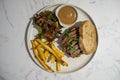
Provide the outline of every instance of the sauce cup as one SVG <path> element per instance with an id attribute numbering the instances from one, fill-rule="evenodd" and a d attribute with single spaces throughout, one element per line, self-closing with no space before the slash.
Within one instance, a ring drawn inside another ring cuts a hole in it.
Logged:
<path id="1" fill-rule="evenodd" d="M 56 9 L 55 13 L 58 19 L 61 26 L 65 27 L 69 27 L 74 25 L 77 19 L 77 12 L 75 8 L 73 6 L 69 5 L 61 5 Z"/>

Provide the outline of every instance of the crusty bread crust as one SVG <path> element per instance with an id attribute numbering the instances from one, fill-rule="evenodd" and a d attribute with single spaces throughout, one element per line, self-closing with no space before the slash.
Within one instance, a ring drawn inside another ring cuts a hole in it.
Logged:
<path id="1" fill-rule="evenodd" d="M 80 47 L 84 54 L 90 54 L 95 52 L 97 47 L 97 35 L 95 26 L 92 24 L 93 23 L 88 20 L 86 20 L 82 22 L 79 28 L 79 36 L 80 34 L 79 43 Z"/>

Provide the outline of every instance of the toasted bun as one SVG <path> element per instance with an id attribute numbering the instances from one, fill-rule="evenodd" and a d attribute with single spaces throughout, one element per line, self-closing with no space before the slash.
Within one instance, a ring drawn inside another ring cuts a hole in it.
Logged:
<path id="1" fill-rule="evenodd" d="M 96 36 L 97 32 L 96 34 L 96 29 L 94 25 L 92 24 L 93 23 L 88 20 L 84 21 L 83 21 L 80 26 L 79 29 L 79 36 L 80 34 L 79 43 L 80 47 L 83 52 L 83 53 L 88 54 L 94 53 L 96 51 L 97 45 L 97 34 Z"/>

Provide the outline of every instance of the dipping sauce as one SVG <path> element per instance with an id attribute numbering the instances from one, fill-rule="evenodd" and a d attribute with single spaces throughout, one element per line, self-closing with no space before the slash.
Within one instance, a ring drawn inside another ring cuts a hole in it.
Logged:
<path id="1" fill-rule="evenodd" d="M 75 22 L 77 18 L 77 13 L 75 9 L 73 7 L 69 6 L 65 6 L 61 8 L 58 13 L 58 16 L 60 20 L 63 24 L 68 24 L 69 25 Z"/>

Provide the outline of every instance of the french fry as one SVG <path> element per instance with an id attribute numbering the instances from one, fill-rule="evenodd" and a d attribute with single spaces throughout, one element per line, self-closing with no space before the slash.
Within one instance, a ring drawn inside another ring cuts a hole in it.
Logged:
<path id="1" fill-rule="evenodd" d="M 42 44 L 41 46 L 36 40 L 31 40 L 31 44 L 32 43 L 35 45 L 31 48 L 33 49 L 38 47 L 38 46 L 42 48 Z"/>
<path id="2" fill-rule="evenodd" d="M 58 58 L 59 61 L 59 58 L 51 48 L 47 45 L 43 43 L 40 39 L 36 39 L 36 41 L 37 41 L 45 48 L 50 52 L 57 58 Z"/>
<path id="3" fill-rule="evenodd" d="M 47 65 L 44 61 L 42 61 L 36 53 L 34 50 L 35 54 L 35 55 L 37 59 L 40 63 L 45 69 L 46 70 L 51 70 L 49 71 L 54 72 L 54 70 L 52 70 L 52 68 Z"/>
<path id="4" fill-rule="evenodd" d="M 54 63 L 55 61 L 55 56 L 53 55 L 51 55 L 51 63 Z"/>
<path id="5" fill-rule="evenodd" d="M 51 55 L 52 55 L 51 53 L 47 59 L 47 62 L 50 62 L 51 60 Z"/>
<path id="6" fill-rule="evenodd" d="M 64 57 L 64 53 L 59 50 L 55 47 L 53 43 L 50 43 L 52 48 L 55 52 L 56 53 L 61 57 Z"/>
<path id="7" fill-rule="evenodd" d="M 39 62 L 45 69 L 46 70 L 50 70 L 48 71 L 54 72 L 51 67 L 49 67 L 46 63 L 46 61 L 51 61 L 51 63 L 57 62 L 56 63 L 56 70 L 59 71 L 61 70 L 61 64 L 64 66 L 68 66 L 67 61 L 66 63 L 63 59 L 62 61 L 62 57 L 64 57 L 64 53 L 57 48 L 52 42 L 44 41 L 46 42 L 41 41 L 38 37 L 37 39 L 31 40 L 33 52 L 36 58 Z"/>
<path id="8" fill-rule="evenodd" d="M 59 71 L 61 70 L 60 62 L 57 61 L 56 64 L 56 70 Z"/>
<path id="9" fill-rule="evenodd" d="M 45 58 L 46 60 L 49 56 L 50 58 L 50 54 L 48 50 L 45 50 L 44 55 L 45 53 Z"/>
<path id="10" fill-rule="evenodd" d="M 54 70 L 50 67 L 43 61 L 41 59 L 38 55 L 37 53 L 37 49 L 34 47 L 38 46 L 34 43 L 33 39 L 31 42 L 32 43 L 33 51 L 34 55 L 38 61 L 44 68 L 46 70 L 50 70 L 48 71 L 54 72 Z"/>
<path id="11" fill-rule="evenodd" d="M 54 55 L 59 62 L 65 66 L 68 66 L 68 64 L 64 61 L 60 58 L 62 57 L 60 57 L 47 45 L 43 43 L 40 39 L 36 39 L 37 42 L 39 43 L 50 52 Z"/>
<path id="12" fill-rule="evenodd" d="M 51 72 L 55 72 L 54 71 L 49 65 L 48 67 Z"/>
<path id="13" fill-rule="evenodd" d="M 35 48 L 34 40 L 31 40 L 32 48 Z"/>
<path id="14" fill-rule="evenodd" d="M 43 46 L 39 44 L 36 40 L 33 40 L 35 45 L 37 46 L 33 48 L 39 47 L 38 46 L 42 48 Z M 43 42 L 47 45 L 49 42 L 47 41 Z"/>
<path id="15" fill-rule="evenodd" d="M 49 70 L 53 72 L 53 70 L 46 64 L 40 59 L 37 53 L 37 49 L 33 49 L 34 56 L 36 56 L 36 58 L 39 62 L 44 68 L 45 70 Z M 35 43 L 32 41 L 31 40 L 32 46 L 33 47 L 35 47 Z"/>
<path id="16" fill-rule="evenodd" d="M 45 61 L 45 56 L 40 46 L 37 47 L 37 49 L 40 57 L 45 63 L 46 59 Z"/>
<path id="17" fill-rule="evenodd" d="M 43 67 L 47 70 L 49 70 L 48 66 L 41 60 L 35 50 L 37 49 L 35 49 L 33 50 L 37 60 L 38 60 Z"/>
<path id="18" fill-rule="evenodd" d="M 60 50 L 59 50 L 55 47 L 53 43 L 50 43 L 53 50 L 59 57 L 64 57 L 64 53 L 60 52 Z M 64 66 L 68 66 L 68 65 L 64 60 L 62 64 Z"/>
<path id="19" fill-rule="evenodd" d="M 47 44 L 46 45 L 50 42 L 47 41 L 43 43 Z"/>
<path id="20" fill-rule="evenodd" d="M 35 45 L 38 46 L 39 46 L 39 43 L 35 40 L 33 40 Z"/>
<path id="21" fill-rule="evenodd" d="M 64 61 L 63 64 L 63 66 L 68 66 L 68 63 Z"/>
<path id="22" fill-rule="evenodd" d="M 33 50 L 33 53 L 35 57 L 35 53 L 36 49 L 34 49 L 35 47 L 34 41 L 32 39 L 31 42 Z"/>

